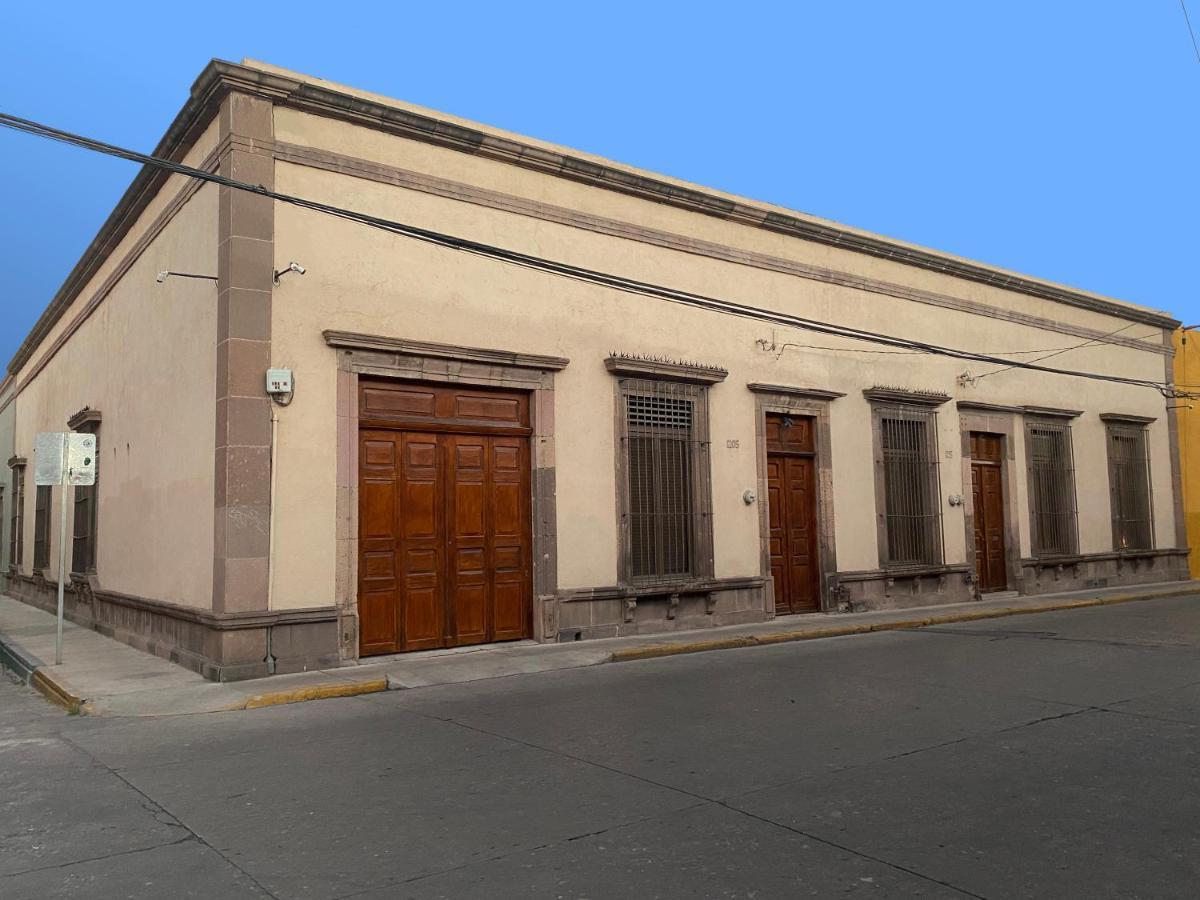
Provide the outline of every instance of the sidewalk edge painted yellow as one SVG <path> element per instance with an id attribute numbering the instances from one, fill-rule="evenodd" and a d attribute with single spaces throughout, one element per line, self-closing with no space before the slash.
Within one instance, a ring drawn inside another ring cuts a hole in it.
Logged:
<path id="1" fill-rule="evenodd" d="M 43 667 L 37 669 L 31 674 L 29 683 L 52 703 L 61 707 L 71 714 L 80 714 L 87 702 L 74 694 Z"/>
<path id="2" fill-rule="evenodd" d="M 1124 594 L 1105 597 L 1082 598 L 1033 606 L 1000 607 L 992 609 L 965 610 L 939 614 L 923 610 L 920 616 L 886 622 L 860 623 L 754 635 L 740 635 L 727 638 L 716 638 L 648 645 L 614 650 L 610 662 L 624 662 L 719 650 L 733 649 L 877 632 L 914 629 L 928 626 L 1119 604 L 1200 593 L 1199 586 L 1140 594 Z"/>
<path id="3" fill-rule="evenodd" d="M 384 691 L 389 687 L 385 677 L 358 681 L 340 681 L 300 687 L 288 690 L 265 693 L 249 697 L 246 701 L 231 708 L 236 709 L 256 709 L 277 705 L 288 704 L 320 699 L 353 696 Z"/>

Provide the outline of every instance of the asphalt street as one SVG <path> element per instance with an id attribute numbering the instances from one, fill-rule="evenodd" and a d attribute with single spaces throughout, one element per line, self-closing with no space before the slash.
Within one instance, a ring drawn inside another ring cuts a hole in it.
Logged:
<path id="1" fill-rule="evenodd" d="M 147 719 L 66 717 L 24 686 L 0 682 L 0 897 L 447 898 L 852 897 L 1196 897 L 1200 885 L 1200 596 L 652 660 L 240 712 Z"/>

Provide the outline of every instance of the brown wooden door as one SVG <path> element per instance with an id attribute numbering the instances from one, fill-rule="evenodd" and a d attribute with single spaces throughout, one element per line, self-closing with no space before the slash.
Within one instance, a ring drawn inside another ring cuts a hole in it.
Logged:
<path id="1" fill-rule="evenodd" d="M 1004 504 L 1002 480 L 1003 439 L 1001 435 L 971 433 L 972 464 L 971 468 L 974 517 L 974 537 L 976 560 L 976 576 L 982 593 L 1007 589 Z"/>
<path id="2" fill-rule="evenodd" d="M 820 609 L 820 576 L 817 516 L 817 487 L 812 418 L 768 414 L 766 423 L 768 456 L 767 461 L 769 544 L 777 614 L 812 612 Z"/>
<path id="3" fill-rule="evenodd" d="M 370 414 L 360 432 L 359 626 L 361 655 L 446 647 L 529 637 L 531 623 L 531 505 L 529 444 L 519 413 L 527 414 L 524 395 L 463 396 L 464 392 L 448 388 L 372 385 L 363 389 L 363 405 Z M 519 424 L 508 426 L 486 419 L 458 415 L 431 421 L 420 431 L 377 427 L 387 419 L 379 410 L 389 408 L 404 411 L 397 419 L 408 420 L 426 399 L 430 411 L 500 414 L 507 408 Z"/>

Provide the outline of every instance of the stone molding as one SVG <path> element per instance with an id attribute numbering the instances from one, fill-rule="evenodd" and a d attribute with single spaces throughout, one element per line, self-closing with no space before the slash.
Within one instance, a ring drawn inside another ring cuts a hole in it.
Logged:
<path id="1" fill-rule="evenodd" d="M 102 415 L 100 411 L 89 407 L 85 407 L 68 419 L 67 424 L 68 429 L 72 431 L 78 431 L 85 428 L 93 430 L 101 425 L 102 419 Z"/>
<path id="2" fill-rule="evenodd" d="M 180 162 L 229 92 L 239 91 L 278 104 L 564 178 L 811 241 L 1053 301 L 1105 315 L 1167 329 L 1175 329 L 1181 323 L 1167 315 L 1110 301 L 1096 296 L 829 223 L 805 219 L 747 201 L 741 201 L 478 130 L 283 75 L 225 61 L 212 60 L 193 84 L 191 95 L 153 151 L 153 155 Z M 9 363 L 9 373 L 19 372 L 91 276 L 99 268 L 169 176 L 165 171 L 144 166 Z"/>
<path id="3" fill-rule="evenodd" d="M 613 354 L 605 359 L 605 368 L 612 375 L 650 379 L 670 380 L 702 385 L 711 385 L 724 381 L 728 374 L 727 370 L 714 366 Z"/>
<path id="4" fill-rule="evenodd" d="M 335 152 L 278 141 L 262 151 L 273 153 L 278 160 L 452 199 L 637 242 L 844 287 L 1021 324 L 1101 342 L 1157 353 L 1169 352 L 1158 345 L 1096 329 L 997 307 L 981 302 L 809 264 L 782 257 L 734 247 L 504 193 L 453 180 L 383 164 Z"/>
<path id="5" fill-rule="evenodd" d="M 582 157 L 574 156 L 505 136 L 496 135 L 275 72 L 273 73 L 214 59 L 197 80 L 193 95 L 206 93 L 227 80 L 236 83 L 239 89 L 260 92 L 277 104 L 560 177 L 831 246 L 889 260 L 1153 326 L 1175 328 L 1179 323 L 1164 314 L 1119 304 L 1078 291 L 822 221 L 803 219 L 767 206 L 723 196 Z"/>
<path id="6" fill-rule="evenodd" d="M 13 456 L 8 459 L 7 465 L 10 469 L 23 467 L 27 466 L 28 461 L 26 457 L 20 456 Z"/>
<path id="7" fill-rule="evenodd" d="M 1148 425 L 1158 420 L 1156 417 L 1150 417 L 1121 413 L 1100 413 L 1098 418 L 1107 423 L 1137 425 Z"/>
<path id="8" fill-rule="evenodd" d="M 846 393 L 823 389 L 761 383 L 750 383 L 746 386 L 752 393 L 777 395 L 806 400 L 827 401 L 832 401 L 845 396 Z"/>
<path id="9" fill-rule="evenodd" d="M 393 353 L 404 356 L 427 357 L 479 364 L 552 371 L 560 371 L 571 362 L 567 358 L 499 350 L 478 348 L 332 330 L 326 330 L 322 334 L 326 344 L 336 349 Z"/>
<path id="10" fill-rule="evenodd" d="M 1083 415 L 1083 410 L 1078 410 L 1064 409 L 1027 405 L 1020 407 L 1021 412 L 1028 416 L 1035 417 L 1072 419 L 1077 418 Z"/>
<path id="11" fill-rule="evenodd" d="M 920 391 L 878 386 L 862 390 L 863 395 L 868 401 L 876 403 L 891 403 L 937 407 L 943 405 L 951 399 L 949 395 L 943 393 L 930 391 Z"/>

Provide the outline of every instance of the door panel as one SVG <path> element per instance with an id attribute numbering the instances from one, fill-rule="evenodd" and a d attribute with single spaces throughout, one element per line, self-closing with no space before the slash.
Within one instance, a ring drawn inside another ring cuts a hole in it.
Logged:
<path id="1" fill-rule="evenodd" d="M 364 655 L 433 648 L 528 637 L 531 629 L 531 506 L 528 438 L 523 435 L 486 434 L 486 419 L 499 420 L 506 428 L 527 421 L 527 396 L 522 394 L 369 383 L 362 388 L 361 408 L 382 419 L 389 413 L 406 417 L 439 412 L 470 416 L 484 433 L 463 433 L 463 420 L 426 423 L 417 431 L 365 428 L 360 432 L 359 575 L 360 652 Z"/>
<path id="2" fill-rule="evenodd" d="M 768 455 L 767 460 L 768 541 L 777 615 L 820 610 L 820 569 L 817 520 L 818 510 L 813 425 L 812 418 L 769 414 L 766 421 Z"/>
<path id="3" fill-rule="evenodd" d="M 440 646 L 444 626 L 441 597 L 444 592 L 442 522 L 443 518 L 439 497 L 442 469 L 437 435 L 403 433 L 397 436 L 402 443 L 403 459 L 400 494 L 402 501 L 397 511 L 401 565 L 401 586 L 397 601 L 402 612 L 401 650 L 427 649 Z"/>
<path id="4" fill-rule="evenodd" d="M 974 539 L 976 559 L 976 576 L 982 593 L 1007 589 L 1007 569 L 1005 539 L 1005 514 L 1002 471 L 1003 439 L 1001 435 L 972 433 L 970 438 L 972 454 L 971 476 L 974 517 Z"/>

